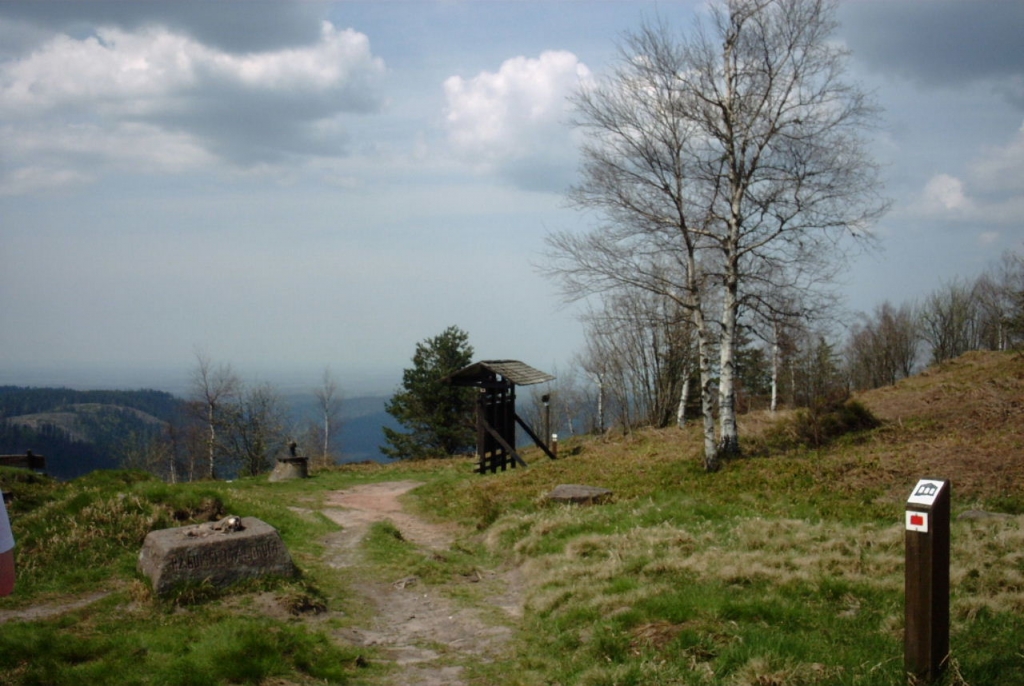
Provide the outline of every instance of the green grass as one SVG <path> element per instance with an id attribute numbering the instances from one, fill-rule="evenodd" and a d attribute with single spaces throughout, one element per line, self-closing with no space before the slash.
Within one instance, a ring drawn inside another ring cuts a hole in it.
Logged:
<path id="1" fill-rule="evenodd" d="M 300 612 L 348 603 L 343 581 L 325 571 L 319 560 L 322 537 L 338 528 L 320 515 L 296 513 L 288 506 L 306 501 L 315 506 L 324 490 L 338 486 L 338 475 L 307 480 L 303 489 L 290 484 L 269 485 L 264 478 L 237 482 L 168 485 L 134 472 L 98 472 L 65 484 L 4 469 L 0 480 L 15 497 L 10 510 L 17 538 L 18 582 L 14 596 L 0 600 L 0 609 L 22 610 L 37 605 L 58 605 L 99 591 L 108 594 L 101 600 L 51 619 L 6 622 L 0 631 L 0 684 L 260 684 L 271 678 L 288 678 L 290 683 L 348 683 L 364 663 L 360 651 L 332 640 L 326 628 L 311 629 L 288 617 L 288 607 Z M 217 519 L 229 513 L 260 517 L 278 528 L 301 572 L 297 579 L 259 579 L 222 590 L 204 586 L 186 588 L 168 598 L 155 598 L 135 568 L 144 537 L 150 530 Z M 282 609 L 279 617 L 243 611 L 245 597 L 269 594 Z"/>
<path id="2" fill-rule="evenodd" d="M 532 460 L 532 468 L 494 477 L 472 475 L 464 461 L 324 473 L 302 483 L 271 485 L 262 480 L 170 486 L 129 473 L 107 473 L 68 484 L 15 483 L 21 576 L 17 596 L 0 602 L 0 609 L 50 601 L 62 590 L 75 596 L 101 586 L 112 593 L 104 600 L 53 620 L 8 623 L 0 634 L 0 682 L 15 684 L 129 683 L 148 684 L 256 684 L 277 678 L 298 684 L 373 681 L 374 669 L 361 669 L 363 653 L 330 637 L 330 629 L 239 610 L 238 598 L 268 592 L 299 607 L 347 606 L 347 578 L 321 564 L 322 538 L 336 527 L 316 512 L 328 490 L 384 479 L 418 478 L 428 483 L 408 496 L 412 510 L 462 522 L 468 534 L 447 552 L 426 555 L 388 522 L 373 525 L 364 543 L 367 569 L 384 578 L 416 577 L 435 586 L 478 568 L 520 564 L 527 579 L 525 616 L 512 664 L 470 666 L 468 673 L 484 684 L 902 684 L 902 505 L 851 489 L 830 492 L 821 477 L 871 466 L 871 460 L 847 445 L 840 452 L 739 460 L 717 475 L 706 475 L 674 454 L 671 437 L 652 432 L 623 443 L 584 443 L 572 463 Z M 1017 519 L 954 524 L 953 642 L 958 671 L 968 683 L 1007 684 L 1024 665 L 1018 647 L 1024 638 L 1024 533 Z M 229 590 L 193 589 L 167 600 L 151 598 L 133 568 L 145 531 L 230 514 L 258 516 L 278 527 L 303 573 L 298 580 L 263 580 Z M 612 484 L 617 496 L 607 505 L 581 507 L 546 504 L 543 495 L 559 482 Z M 84 560 L 104 571 L 74 569 L 67 560 Z"/>
<path id="3" fill-rule="evenodd" d="M 325 636 L 297 626 L 261 617 L 241 617 L 211 610 L 183 613 L 137 612 L 134 616 L 112 615 L 101 607 L 63 616 L 59 620 L 5 625 L 0 637 L 0 681 L 6 684 L 74 685 L 83 684 L 258 684 L 270 677 L 290 676 L 307 683 L 348 683 L 355 668 L 357 651 L 337 645 Z"/>
<path id="4" fill-rule="evenodd" d="M 558 462 L 527 449 L 528 468 L 479 477 L 467 459 L 342 468 L 301 482 L 269 484 L 263 479 L 170 486 L 125 472 L 97 474 L 65 485 L 0 469 L 0 483 L 13 492 L 20 578 L 16 595 L 0 601 L 0 612 L 106 589 L 107 598 L 54 619 L 7 623 L 0 629 L 0 684 L 377 683 L 388 670 L 358 667 L 377 655 L 357 651 L 334 634 L 348 619 L 320 623 L 262 612 L 255 599 L 268 594 L 295 608 L 326 607 L 362 622 L 367 609 L 348 589 L 358 573 L 391 580 L 412 576 L 467 603 L 479 603 L 486 592 L 449 582 L 477 571 L 517 567 L 524 586 L 524 617 L 507 659 L 464 666 L 469 684 L 533 685 L 689 684 L 703 686 L 903 685 L 903 502 L 918 476 L 947 476 L 954 481 L 954 514 L 974 507 L 1020 515 L 1024 501 L 1015 472 L 1001 465 L 990 489 L 976 477 L 967 496 L 961 487 L 989 454 L 1013 444 L 1012 427 L 968 433 L 926 413 L 944 397 L 929 390 L 946 372 L 935 372 L 911 383 L 916 405 L 900 406 L 900 389 L 886 389 L 877 396 L 900 421 L 838 437 L 816 448 L 788 441 L 789 429 L 766 420 L 743 434 L 748 457 L 730 461 L 718 475 L 701 471 L 698 429 L 637 431 L 623 438 L 563 440 Z M 1024 516 L 953 522 L 951 661 L 944 686 L 1016 686 L 1024 667 Z M 227 515 L 258 516 L 279 529 L 301 572 L 299 579 L 265 579 L 224 591 L 196 588 L 166 600 L 152 598 L 133 566 L 147 530 Z M 387 522 L 371 526 L 360 567 L 338 571 L 322 563 L 323 539 L 337 527 L 316 512 L 328 491 L 376 481 L 408 479 L 426 482 L 405 497 L 408 508 L 422 516 L 461 524 L 464 533 L 449 551 L 423 551 Z M 544 496 L 562 482 L 604 486 L 615 491 L 610 503 L 584 507 L 551 504 Z M 1002 411 L 989 390 L 956 398 L 955 409 L 970 421 Z M 973 454 L 960 473 L 931 474 L 933 453 L 956 456 L 969 447 Z M 976 374 L 981 360 L 950 368 Z"/>

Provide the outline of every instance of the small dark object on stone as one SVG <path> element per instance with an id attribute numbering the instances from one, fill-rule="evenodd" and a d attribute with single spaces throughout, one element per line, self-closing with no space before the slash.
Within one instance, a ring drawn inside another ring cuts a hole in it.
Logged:
<path id="1" fill-rule="evenodd" d="M 241 531 L 245 528 L 240 517 L 234 516 L 228 516 L 218 521 L 199 525 L 187 531 L 186 535 L 190 537 L 200 537 L 218 533 L 231 533 Z"/>

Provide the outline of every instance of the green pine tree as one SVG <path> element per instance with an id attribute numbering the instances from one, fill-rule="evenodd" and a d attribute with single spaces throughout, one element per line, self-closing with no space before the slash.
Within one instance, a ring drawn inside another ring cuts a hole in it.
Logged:
<path id="1" fill-rule="evenodd" d="M 408 431 L 402 432 L 383 427 L 387 444 L 380 449 L 383 454 L 393 458 L 410 459 L 446 457 L 471 448 L 475 444 L 474 389 L 450 386 L 442 381 L 444 377 L 471 364 L 473 351 L 468 341 L 468 333 L 455 326 L 451 326 L 438 336 L 423 341 L 417 344 L 412 367 L 404 370 L 402 387 L 388 402 L 385 409 Z"/>

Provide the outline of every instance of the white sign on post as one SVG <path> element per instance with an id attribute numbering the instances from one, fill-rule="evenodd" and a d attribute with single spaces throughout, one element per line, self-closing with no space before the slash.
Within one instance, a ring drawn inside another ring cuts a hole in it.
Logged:
<path id="1" fill-rule="evenodd" d="M 929 513 L 913 511 L 908 510 L 906 513 L 906 530 L 927 533 L 929 529 Z"/>
<path id="2" fill-rule="evenodd" d="M 908 499 L 908 504 L 913 504 L 931 507 L 938 495 L 944 483 L 942 480 L 921 479 L 914 488 L 911 495 Z"/>

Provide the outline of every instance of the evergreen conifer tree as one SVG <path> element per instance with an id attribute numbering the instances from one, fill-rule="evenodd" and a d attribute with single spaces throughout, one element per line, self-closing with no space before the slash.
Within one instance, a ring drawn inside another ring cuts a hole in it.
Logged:
<path id="1" fill-rule="evenodd" d="M 418 343 L 412 360 L 413 366 L 404 370 L 402 388 L 387 402 L 386 409 L 407 431 L 401 432 L 387 427 L 383 428 L 387 444 L 380 449 L 383 454 L 392 458 L 409 459 L 447 457 L 472 447 L 475 440 L 473 413 L 475 389 L 451 386 L 441 381 L 448 375 L 471 364 L 473 351 L 468 341 L 468 334 L 456 326 L 451 326 L 439 335 Z"/>

